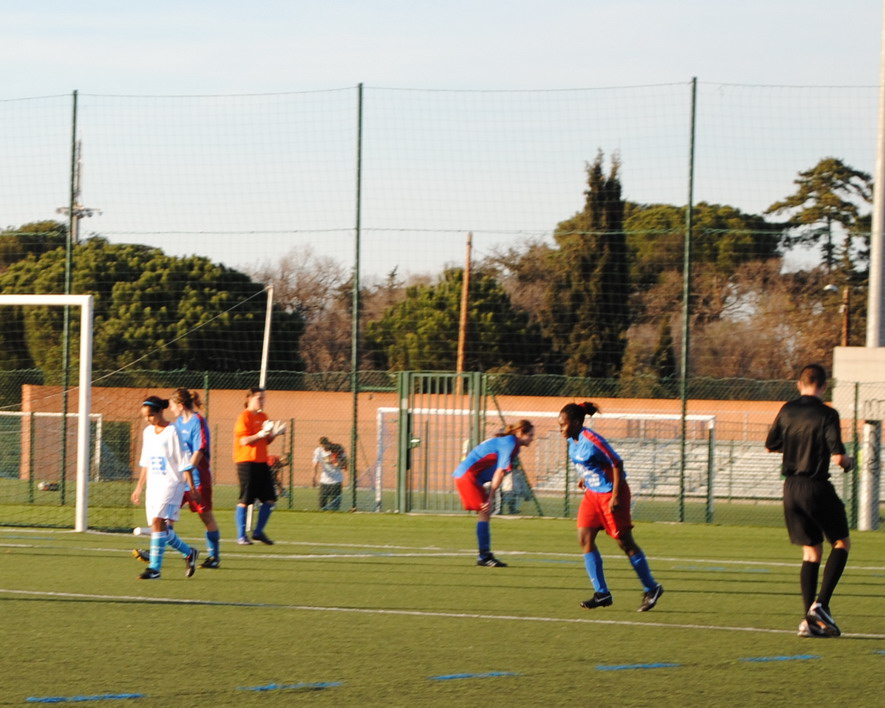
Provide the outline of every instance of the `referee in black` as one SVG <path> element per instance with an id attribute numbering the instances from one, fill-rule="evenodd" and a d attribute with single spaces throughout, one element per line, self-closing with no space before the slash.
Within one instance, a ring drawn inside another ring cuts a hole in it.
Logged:
<path id="1" fill-rule="evenodd" d="M 799 636 L 839 636 L 841 632 L 830 613 L 829 602 L 845 568 L 850 547 L 849 530 L 845 507 L 829 479 L 830 460 L 847 472 L 853 468 L 853 460 L 846 452 L 842 441 L 838 411 L 822 402 L 822 397 L 827 385 L 827 374 L 822 366 L 812 363 L 801 370 L 797 384 L 800 396 L 782 406 L 768 433 L 765 445 L 769 452 L 783 452 L 783 473 L 785 477 L 783 499 L 785 520 L 791 542 L 803 546 L 803 561 L 800 573 L 800 584 L 806 617 L 799 626 Z M 832 546 L 824 571 L 820 589 L 815 600 L 824 536 Z"/>

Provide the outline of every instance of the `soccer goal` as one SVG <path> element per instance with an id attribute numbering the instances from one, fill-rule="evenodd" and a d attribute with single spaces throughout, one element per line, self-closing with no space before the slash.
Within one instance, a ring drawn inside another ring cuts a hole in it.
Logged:
<path id="1" fill-rule="evenodd" d="M 75 439 L 76 455 L 76 481 L 74 527 L 75 531 L 85 531 L 88 527 L 88 505 L 90 461 L 90 434 L 93 300 L 92 295 L 0 295 L 0 305 L 11 307 L 38 306 L 61 307 L 77 307 L 80 312 L 79 345 L 79 378 L 77 392 L 77 409 L 75 414 L 77 422 Z M 27 444 L 31 446 L 39 444 L 37 436 L 29 435 Z"/>
<path id="2" fill-rule="evenodd" d="M 530 490 L 546 514 L 569 516 L 576 510 L 580 492 L 576 488 L 577 477 L 567 455 L 567 446 L 559 431 L 557 411 L 506 410 L 485 413 L 478 440 L 470 422 L 476 412 L 469 409 L 416 408 L 409 410 L 409 453 L 404 460 L 398 445 L 400 409 L 378 407 L 375 476 L 376 509 L 381 509 L 384 489 L 405 488 L 408 495 L 407 509 L 411 511 L 461 511 L 461 505 L 452 480 L 452 472 L 472 446 L 520 419 L 528 419 L 536 426 L 533 445 L 521 451 L 519 460 Z M 715 459 L 716 419 L 714 415 L 686 415 L 685 420 L 685 439 L 683 448 L 683 420 L 679 414 L 643 413 L 599 413 L 592 418 L 592 427 L 609 440 L 625 461 L 634 501 L 656 502 L 663 507 L 688 499 L 698 507 L 703 521 L 712 515 Z M 530 506 L 527 513 L 536 513 Z"/>

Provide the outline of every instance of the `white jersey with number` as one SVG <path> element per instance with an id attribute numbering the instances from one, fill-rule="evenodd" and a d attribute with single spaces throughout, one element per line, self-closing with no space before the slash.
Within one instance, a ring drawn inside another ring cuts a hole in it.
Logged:
<path id="1" fill-rule="evenodd" d="M 144 428 L 142 450 L 139 465 L 147 470 L 145 498 L 146 515 L 149 525 L 155 517 L 174 521 L 178 519 L 184 492 L 186 488 L 183 470 L 189 467 L 190 463 L 183 451 L 176 428 L 170 424 L 157 433 L 153 424 Z"/>

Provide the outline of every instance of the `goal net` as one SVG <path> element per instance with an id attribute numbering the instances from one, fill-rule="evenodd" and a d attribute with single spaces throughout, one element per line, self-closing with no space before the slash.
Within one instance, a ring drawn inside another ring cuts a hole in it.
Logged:
<path id="1" fill-rule="evenodd" d="M 669 510 L 679 501 L 689 500 L 702 521 L 712 510 L 715 455 L 716 418 L 712 415 L 687 415 L 685 422 L 685 446 L 682 441 L 683 418 L 677 414 L 610 413 L 594 415 L 591 426 L 612 443 L 624 461 L 638 517 L 673 518 Z M 480 441 L 471 439 L 470 423 L 474 410 L 418 408 L 411 410 L 409 453 L 400 471 L 398 439 L 400 410 L 396 408 L 379 408 L 377 412 L 377 455 L 375 469 L 376 508 L 381 508 L 385 498 L 381 490 L 396 488 L 399 473 L 406 476 L 404 487 L 409 495 L 408 508 L 413 511 L 461 511 L 461 504 L 452 479 L 452 472 L 470 448 Z M 526 513 L 569 517 L 576 511 L 580 496 L 575 470 L 567 455 L 567 446 L 559 431 L 557 411 L 504 411 L 485 414 L 481 439 L 489 438 L 510 423 L 526 418 L 535 425 L 535 437 L 531 446 L 521 451 L 517 473 L 514 478 L 516 490 L 509 493 Z M 499 513 L 514 513 L 505 496 L 498 503 Z"/>

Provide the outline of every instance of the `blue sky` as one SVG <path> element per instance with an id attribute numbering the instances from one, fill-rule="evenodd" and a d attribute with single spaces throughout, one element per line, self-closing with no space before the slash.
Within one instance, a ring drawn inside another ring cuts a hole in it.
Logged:
<path id="1" fill-rule="evenodd" d="M 880 68 L 881 4 L 870 0 L 748 0 L 740 3 L 703 0 L 445 0 L 273 0 L 128 3 L 99 0 L 0 0 L 0 61 L 5 68 L 0 97 L 0 194 L 0 226 L 55 217 L 55 207 L 66 203 L 70 93 L 81 92 L 85 204 L 105 210 L 82 229 L 160 246 L 172 254 L 199 253 L 235 266 L 271 259 L 287 248 L 308 246 L 349 263 L 352 255 L 354 89 L 361 82 L 368 88 L 363 265 L 368 274 L 432 271 L 462 258 L 465 232 L 474 229 L 477 257 L 532 234 L 545 235 L 582 205 L 583 166 L 599 149 L 622 152 L 625 197 L 634 201 L 680 203 L 685 199 L 688 83 L 694 75 L 702 82 L 696 198 L 729 203 L 756 213 L 791 191 L 794 174 L 832 153 L 869 172 L 873 167 L 875 104 Z M 219 97 L 191 102 L 161 97 Z"/>
<path id="2" fill-rule="evenodd" d="M 107 0 L 1 0 L 0 58 L 5 69 L 1 99 L 79 91 L 118 94 L 214 94 L 293 91 L 365 84 L 385 87 L 514 89 L 575 88 L 687 81 L 692 77 L 722 83 L 839 85 L 878 83 L 882 4 L 871 0 L 753 0 L 739 1 L 675 0 L 250 0 L 124 2 Z"/>

